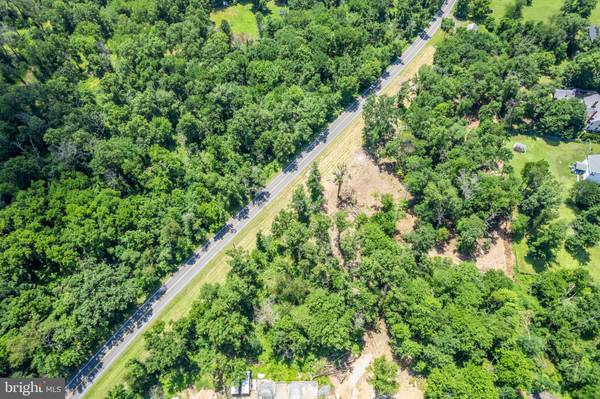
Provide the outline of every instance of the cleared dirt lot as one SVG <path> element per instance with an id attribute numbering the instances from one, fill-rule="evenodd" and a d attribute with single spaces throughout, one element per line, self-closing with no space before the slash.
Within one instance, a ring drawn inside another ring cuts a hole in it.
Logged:
<path id="1" fill-rule="evenodd" d="M 340 189 L 340 199 L 337 195 L 339 187 L 334 180 L 334 169 L 324 176 L 324 181 L 326 204 L 328 213 L 332 214 L 339 210 L 346 210 L 351 215 L 363 212 L 369 214 L 373 212 L 379 204 L 378 194 L 390 194 L 398 201 L 402 199 L 408 199 L 408 194 L 398 179 L 385 171 L 381 171 L 374 161 L 359 147 L 354 151 L 345 164 L 346 174 Z"/>
<path id="2" fill-rule="evenodd" d="M 502 270 L 508 277 L 513 278 L 513 272 L 514 256 L 512 250 L 512 242 L 510 238 L 509 230 L 506 225 L 503 225 L 492 232 L 490 249 L 486 251 L 480 250 L 472 257 L 464 257 L 457 250 L 457 238 L 451 238 L 447 244 L 443 248 L 436 247 L 429 252 L 429 256 L 440 256 L 450 258 L 454 263 L 458 263 L 462 261 L 469 261 L 474 262 L 476 266 L 480 271 L 497 270 Z"/>
<path id="3" fill-rule="evenodd" d="M 375 358 L 383 356 L 388 360 L 392 360 L 392 352 L 389 342 L 389 338 L 385 324 L 381 320 L 378 325 L 378 331 L 367 332 L 364 337 L 365 345 L 361 355 L 354 359 L 348 372 L 344 374 L 335 375 L 330 378 L 331 382 L 335 389 L 336 396 L 342 399 L 371 399 L 375 398 L 375 393 L 368 381 L 371 375 L 369 368 Z M 397 399 L 421 399 L 424 397 L 422 388 L 423 381 L 410 375 L 408 371 L 400 368 L 396 378 L 399 383 L 399 390 L 395 397 Z"/>

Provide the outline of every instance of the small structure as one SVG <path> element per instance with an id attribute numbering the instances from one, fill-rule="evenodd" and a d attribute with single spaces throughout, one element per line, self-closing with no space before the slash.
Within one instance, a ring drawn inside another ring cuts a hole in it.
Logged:
<path id="1" fill-rule="evenodd" d="M 288 399 L 302 399 L 303 395 L 302 394 L 302 387 L 301 383 L 293 382 L 288 385 Z"/>
<path id="2" fill-rule="evenodd" d="M 513 146 L 513 151 L 521 153 L 525 153 L 527 151 L 527 147 L 525 144 L 517 142 Z"/>
<path id="3" fill-rule="evenodd" d="M 247 370 L 246 374 L 246 378 L 243 380 L 237 385 L 232 386 L 230 392 L 232 396 L 249 396 L 251 391 L 251 372 Z"/>
<path id="4" fill-rule="evenodd" d="M 260 372 L 258 379 L 252 379 L 249 370 L 246 377 L 239 385 L 231 386 L 231 396 L 236 399 L 242 398 L 247 399 L 317 399 L 319 396 L 319 387 L 317 382 L 313 381 L 299 381 L 287 383 L 285 382 L 275 382 L 271 380 L 264 379 L 265 375 Z M 329 389 L 325 392 L 329 393 Z"/>
<path id="5" fill-rule="evenodd" d="M 566 100 L 576 98 L 577 94 L 577 90 L 575 89 L 556 89 L 554 93 L 554 99 L 557 100 Z"/>
<path id="6" fill-rule="evenodd" d="M 556 89 L 554 93 L 554 100 L 567 100 L 575 98 L 579 99 L 585 104 L 587 113 L 587 121 L 586 130 L 594 132 L 600 132 L 600 96 L 597 92 L 578 89 Z"/>
<path id="7" fill-rule="evenodd" d="M 600 94 L 593 92 L 591 92 L 583 98 L 583 100 L 586 106 L 588 117 L 588 121 L 587 130 L 595 132 L 600 132 Z"/>
<path id="8" fill-rule="evenodd" d="M 595 183 L 600 184 L 600 154 L 593 154 L 595 155 L 590 155 L 584 160 L 580 162 L 576 162 L 570 169 L 576 174 L 578 182 L 580 179 L 591 181 Z"/>
<path id="9" fill-rule="evenodd" d="M 534 393 L 528 395 L 528 399 L 557 399 L 559 398 L 546 391 L 542 391 L 544 392 Z"/>
<path id="10" fill-rule="evenodd" d="M 257 395 L 258 399 L 275 399 L 276 387 L 275 382 L 267 380 L 261 380 L 263 381 L 258 381 L 257 386 Z"/>
<path id="11" fill-rule="evenodd" d="M 329 396 L 331 391 L 329 386 L 327 385 L 325 385 L 320 388 L 319 389 L 317 395 L 320 398 L 325 398 Z"/>
<path id="12" fill-rule="evenodd" d="M 466 29 L 469 31 L 478 31 L 478 27 L 477 24 L 473 23 L 471 23 L 467 25 Z"/>
<path id="13" fill-rule="evenodd" d="M 594 25 L 588 27 L 588 35 L 591 41 L 593 42 L 598 39 L 599 36 L 600 38 L 600 26 Z"/>

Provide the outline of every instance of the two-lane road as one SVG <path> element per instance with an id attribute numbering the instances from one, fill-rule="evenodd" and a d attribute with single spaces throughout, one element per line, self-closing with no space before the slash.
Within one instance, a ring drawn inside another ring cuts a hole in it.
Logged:
<path id="1" fill-rule="evenodd" d="M 132 342 L 142 334 L 143 329 L 157 317 L 161 312 L 209 262 L 229 244 L 243 228 L 252 222 L 254 218 L 309 166 L 334 139 L 350 125 L 355 118 L 360 117 L 366 98 L 372 94 L 381 94 L 406 65 L 415 58 L 440 27 L 442 17 L 448 17 L 456 0 L 449 0 L 428 27 L 402 55 L 400 59 L 391 65 L 374 85 L 366 91 L 352 104 L 282 172 L 261 192 L 259 196 L 238 213 L 219 233 L 202 247 L 156 292 L 141 306 L 76 374 L 67 384 L 67 398 L 82 398 L 91 385 L 108 369 Z"/>

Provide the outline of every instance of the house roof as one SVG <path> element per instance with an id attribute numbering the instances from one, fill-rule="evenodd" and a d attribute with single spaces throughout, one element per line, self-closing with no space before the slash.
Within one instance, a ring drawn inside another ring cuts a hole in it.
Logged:
<path id="1" fill-rule="evenodd" d="M 478 31 L 478 27 L 477 24 L 473 23 L 469 23 L 471 24 L 467 25 L 466 29 L 469 30 L 474 31 Z"/>
<path id="2" fill-rule="evenodd" d="M 577 89 L 556 89 L 554 93 L 554 100 L 566 100 L 574 98 L 579 98 L 585 104 L 588 118 L 588 123 L 596 122 L 600 122 L 600 94 L 596 92 Z"/>
<path id="3" fill-rule="evenodd" d="M 558 100 L 575 98 L 576 96 L 577 91 L 574 89 L 556 89 L 554 95 L 554 99 Z"/>
<path id="4" fill-rule="evenodd" d="M 528 397 L 530 399 L 558 399 L 557 397 L 546 391 L 542 391 L 544 392 L 530 394 Z"/>
<path id="5" fill-rule="evenodd" d="M 318 389 L 318 397 L 325 397 L 330 395 L 330 387 L 327 385 L 325 385 Z"/>
<path id="6" fill-rule="evenodd" d="M 588 164 L 589 168 L 589 173 L 600 173 L 600 154 L 596 154 L 592 155 L 589 155 L 587 159 Z"/>
<path id="7" fill-rule="evenodd" d="M 583 172 L 587 171 L 587 164 L 584 160 L 583 162 L 576 162 L 575 165 L 575 170 L 578 171 Z"/>
<path id="8" fill-rule="evenodd" d="M 274 399 L 276 390 L 275 384 L 274 382 L 265 380 L 266 381 L 260 381 L 258 385 L 257 391 L 259 399 Z"/>
<path id="9" fill-rule="evenodd" d="M 300 384 L 291 382 L 288 386 L 288 398 L 291 399 L 302 399 L 302 387 Z"/>
<path id="10" fill-rule="evenodd" d="M 591 40 L 594 41 L 600 36 L 600 27 L 595 25 L 593 25 L 588 27 L 588 34 Z"/>
<path id="11" fill-rule="evenodd" d="M 588 114 L 589 122 L 596 121 L 600 120 L 600 94 L 596 93 L 592 93 L 584 97 L 583 100 L 586 106 Z"/>

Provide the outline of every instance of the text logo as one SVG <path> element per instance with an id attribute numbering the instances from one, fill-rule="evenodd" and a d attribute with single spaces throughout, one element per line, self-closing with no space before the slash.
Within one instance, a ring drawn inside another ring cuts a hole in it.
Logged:
<path id="1" fill-rule="evenodd" d="M 65 395 L 65 380 L 61 378 L 0 378 L 0 399 L 64 399 Z"/>

